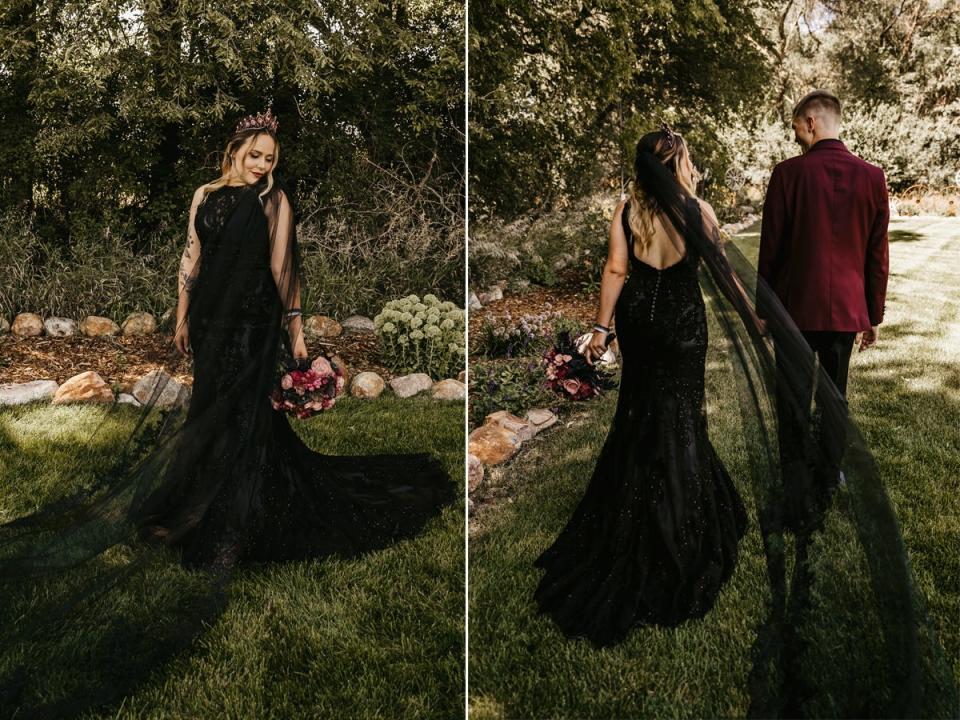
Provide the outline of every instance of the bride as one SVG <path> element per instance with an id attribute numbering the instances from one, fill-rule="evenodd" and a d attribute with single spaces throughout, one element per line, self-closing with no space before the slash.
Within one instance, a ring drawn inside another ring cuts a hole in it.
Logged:
<path id="1" fill-rule="evenodd" d="M 178 352 L 193 359 L 193 386 L 184 418 L 182 401 L 167 411 L 158 402 L 170 393 L 161 375 L 119 460 L 93 489 L 0 527 L 0 605 L 20 608 L 13 634 L 3 646 L 16 661 L 0 664 L 0 700 L 23 711 L 46 707 L 79 709 L 94 699 L 98 704 L 129 689 L 113 677 L 111 687 L 85 688 L 74 697 L 50 706 L 50 689 L 26 678 L 41 671 L 22 650 L 47 628 L 72 618 L 92 598 L 134 588 L 158 553 L 168 549 L 201 583 L 190 588 L 194 602 L 206 595 L 206 608 L 222 608 L 223 588 L 236 568 L 252 563 L 356 556 L 411 536 L 455 498 L 455 486 L 438 459 L 428 454 L 335 456 L 314 452 L 299 439 L 284 414 L 273 410 L 269 399 L 280 357 L 308 358 L 301 323 L 300 293 L 302 285 L 294 197 L 278 175 L 277 119 L 269 111 L 241 119 L 228 139 L 219 178 L 199 188 L 194 195 L 178 279 L 179 295 L 174 343 Z M 151 647 L 182 646 L 200 628 L 203 612 L 147 631 Z M 31 583 L 51 583 L 64 596 L 59 603 L 30 604 Z M 93 559 L 107 569 L 76 585 L 56 583 Z"/>

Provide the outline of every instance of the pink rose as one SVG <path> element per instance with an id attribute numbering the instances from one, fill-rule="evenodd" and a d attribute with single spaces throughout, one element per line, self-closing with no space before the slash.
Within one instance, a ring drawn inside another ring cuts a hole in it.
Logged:
<path id="1" fill-rule="evenodd" d="M 563 389 L 571 395 L 576 395 L 579 390 L 581 386 L 581 382 L 576 379 L 568 379 L 563 381 Z"/>
<path id="2" fill-rule="evenodd" d="M 342 391 L 345 385 L 345 380 L 342 374 L 337 376 L 336 387 L 336 391 Z"/>
<path id="3" fill-rule="evenodd" d="M 569 362 L 572 360 L 572 356 L 568 354 L 564 354 L 560 356 L 562 358 L 562 362 L 564 363 Z"/>
<path id="4" fill-rule="evenodd" d="M 322 375 L 331 374 L 333 373 L 333 368 L 327 359 L 323 356 L 319 356 L 313 360 L 310 368 Z"/>
<path id="5" fill-rule="evenodd" d="M 563 365 L 564 361 L 562 355 L 558 355 L 553 358 L 553 363 L 558 366 L 559 366 Z"/>
<path id="6" fill-rule="evenodd" d="M 290 374 L 284 374 L 281 380 L 281 387 L 286 390 L 292 388 L 293 384 L 293 380 Z"/>
<path id="7" fill-rule="evenodd" d="M 549 366 L 548 366 L 546 370 L 546 374 L 549 379 L 555 379 L 557 376 L 556 372 L 553 366 L 551 365 Z"/>

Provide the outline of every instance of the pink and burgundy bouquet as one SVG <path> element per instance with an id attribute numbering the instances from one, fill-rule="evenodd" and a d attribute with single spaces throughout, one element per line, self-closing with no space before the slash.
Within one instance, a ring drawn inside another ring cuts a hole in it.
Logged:
<path id="1" fill-rule="evenodd" d="M 282 411 L 300 418 L 308 418 L 330 408 L 335 404 L 337 396 L 342 393 L 345 383 L 343 369 L 322 354 L 312 360 L 287 358 L 281 365 L 278 380 L 270 395 L 271 404 L 275 410 Z"/>
<path id="2" fill-rule="evenodd" d="M 612 389 L 615 385 L 612 374 L 600 369 L 595 365 L 590 364 L 571 338 L 568 332 L 562 332 L 558 335 L 556 344 L 542 356 L 547 379 L 546 385 L 559 394 L 574 400 L 583 400 L 598 396 L 603 390 Z"/>

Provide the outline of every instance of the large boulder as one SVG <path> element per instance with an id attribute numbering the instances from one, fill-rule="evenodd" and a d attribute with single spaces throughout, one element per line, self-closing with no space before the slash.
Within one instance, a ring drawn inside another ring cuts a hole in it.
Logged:
<path id="1" fill-rule="evenodd" d="M 350 394 L 355 397 L 366 399 L 378 398 L 385 388 L 385 382 L 377 373 L 366 371 L 355 376 L 350 386 Z"/>
<path id="2" fill-rule="evenodd" d="M 444 379 L 433 385 L 431 395 L 433 399 L 444 400 L 463 400 L 466 396 L 464 383 L 454 379 Z"/>
<path id="3" fill-rule="evenodd" d="M 76 335 L 78 327 L 76 322 L 73 319 L 60 317 L 49 317 L 44 322 L 44 329 L 47 336 L 54 337 L 67 337 Z"/>
<path id="4" fill-rule="evenodd" d="M 486 465 L 495 465 L 508 461 L 518 452 L 523 441 L 515 432 L 495 422 L 489 422 L 470 433 L 468 447 L 470 454 Z"/>
<path id="5" fill-rule="evenodd" d="M 37 380 L 24 383 L 14 383 L 0 384 L 0 405 L 17 405 L 37 401 L 47 401 L 54 396 L 59 386 L 55 380 Z"/>
<path id="6" fill-rule="evenodd" d="M 389 381 L 390 387 L 397 396 L 401 398 L 405 398 L 410 397 L 426 390 L 430 390 L 433 385 L 432 379 L 426 373 L 415 373 L 393 378 Z"/>
<path id="7" fill-rule="evenodd" d="M 345 331 L 356 333 L 373 333 L 375 329 L 373 320 L 366 316 L 352 315 L 342 321 L 342 326 Z"/>
<path id="8" fill-rule="evenodd" d="M 475 293 L 471 291 L 469 295 L 468 304 L 468 309 L 473 311 L 482 309 L 483 306 Z"/>
<path id="9" fill-rule="evenodd" d="M 135 383 L 131 394 L 142 404 L 147 404 L 153 393 L 159 388 L 159 395 L 155 402 L 155 406 L 165 408 L 186 402 L 190 395 L 189 388 L 182 385 L 163 370 L 158 368 L 147 373 Z"/>
<path id="10" fill-rule="evenodd" d="M 42 318 L 38 315 L 33 313 L 20 313 L 15 318 L 12 324 L 11 330 L 13 334 L 22 337 L 29 337 L 38 336 L 42 334 L 44 327 Z"/>
<path id="11" fill-rule="evenodd" d="M 86 371 L 70 378 L 60 386 L 53 398 L 52 403 L 56 405 L 81 402 L 112 403 L 115 399 L 112 389 L 96 371 Z"/>
<path id="12" fill-rule="evenodd" d="M 306 339 L 336 337 L 342 334 L 343 330 L 341 324 L 331 317 L 323 315 L 314 315 L 306 318 L 303 322 L 303 331 Z"/>
<path id="13" fill-rule="evenodd" d="M 87 316 L 80 322 L 80 330 L 82 334 L 90 337 L 113 336 L 118 335 L 121 331 L 120 326 L 110 318 L 99 316 Z"/>
<path id="14" fill-rule="evenodd" d="M 121 404 L 128 404 L 132 405 L 136 407 L 140 407 L 141 403 L 132 395 L 127 393 L 120 393 L 117 398 L 117 402 Z"/>
<path id="15" fill-rule="evenodd" d="M 121 327 L 124 335 L 141 335 L 152 334 L 156 329 L 156 321 L 153 315 L 147 312 L 138 311 L 129 314 L 122 324 Z"/>

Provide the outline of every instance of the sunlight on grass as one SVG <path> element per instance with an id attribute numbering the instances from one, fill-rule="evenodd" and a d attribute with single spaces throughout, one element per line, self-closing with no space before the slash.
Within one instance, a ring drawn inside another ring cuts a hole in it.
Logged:
<path id="1" fill-rule="evenodd" d="M 478 718 L 742 717 L 749 706 L 750 651 L 769 596 L 764 554 L 757 525 L 755 500 L 745 478 L 747 458 L 736 403 L 723 403 L 726 361 L 718 347 L 711 345 L 707 367 L 707 404 L 711 437 L 748 506 L 750 525 L 734 575 L 707 617 L 675 629 L 647 628 L 632 633 L 622 645 L 598 652 L 582 641 L 566 641 L 551 622 L 536 614 L 532 594 L 541 574 L 531 563 L 556 536 L 581 497 L 609 425 L 616 399 L 615 392 L 594 402 L 587 421 L 571 428 L 554 428 L 538 437 L 497 476 L 513 500 L 484 515 L 483 529 L 470 539 L 471 707 Z M 891 223 L 890 276 L 886 316 L 877 347 L 852 357 L 849 391 L 851 410 L 877 460 L 900 525 L 916 580 L 929 606 L 943 652 L 960 679 L 960 473 L 960 219 L 894 218 Z M 875 640 L 852 632 L 861 622 L 844 627 L 843 617 L 870 610 L 858 542 L 850 522 L 835 511 L 815 550 L 825 582 L 814 587 L 817 622 L 809 627 L 819 652 L 802 659 L 809 667 L 820 670 L 819 682 L 837 697 L 850 692 L 828 675 L 837 662 L 850 663 L 864 683 L 858 690 L 882 697 L 883 688 L 870 681 Z M 755 263 L 759 238 L 759 223 L 734 239 L 745 255 Z M 823 697 L 810 709 L 829 717 L 832 697 Z M 792 570 L 793 537 L 787 536 L 788 577 Z"/>

